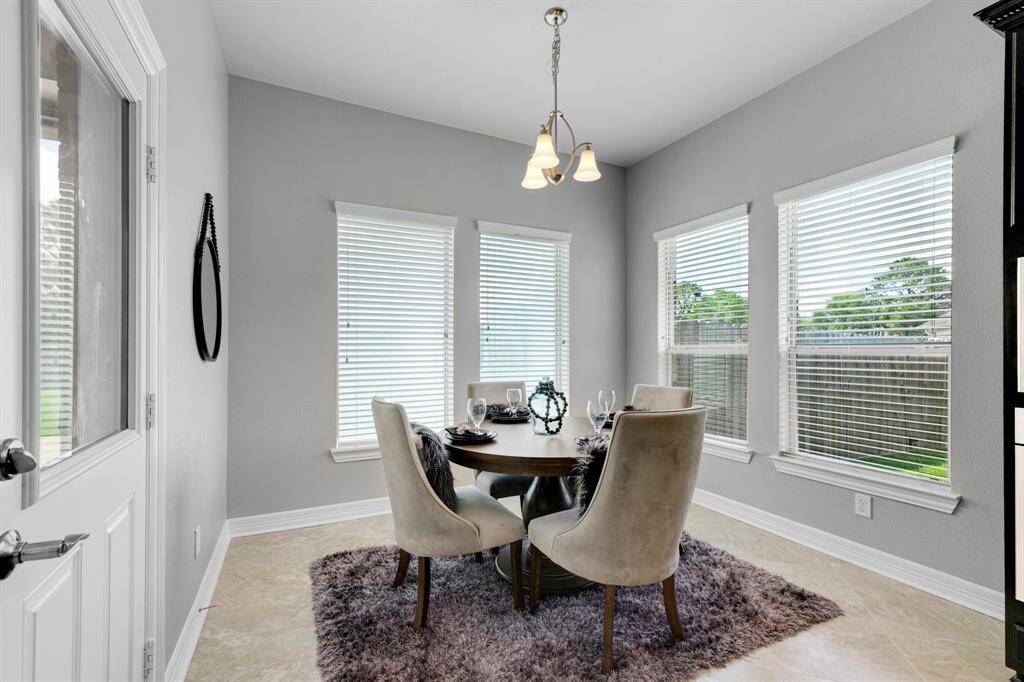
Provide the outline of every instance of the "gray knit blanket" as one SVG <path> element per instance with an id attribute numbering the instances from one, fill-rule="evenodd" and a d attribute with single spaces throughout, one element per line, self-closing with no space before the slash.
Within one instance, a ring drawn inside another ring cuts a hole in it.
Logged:
<path id="1" fill-rule="evenodd" d="M 420 437 L 422 443 L 421 460 L 428 481 L 431 487 L 445 505 L 453 511 L 457 511 L 457 498 L 455 494 L 453 477 L 444 444 L 440 437 L 432 429 L 413 422 L 410 426 L 413 432 Z"/>

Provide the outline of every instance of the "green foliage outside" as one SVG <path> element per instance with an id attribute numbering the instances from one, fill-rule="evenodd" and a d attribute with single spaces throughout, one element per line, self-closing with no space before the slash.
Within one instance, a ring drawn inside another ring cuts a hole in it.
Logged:
<path id="1" fill-rule="evenodd" d="M 899 455 L 899 462 L 889 458 L 875 457 L 867 457 L 860 460 L 864 463 L 899 469 L 913 475 L 924 478 L 948 480 L 949 475 L 947 453 L 939 451 L 928 451 L 907 452 Z"/>
<path id="2" fill-rule="evenodd" d="M 829 338 L 838 338 L 845 342 L 852 338 L 928 337 L 938 332 L 930 328 L 929 321 L 937 319 L 950 309 L 951 283 L 946 268 L 931 264 L 927 259 L 907 256 L 894 260 L 885 272 L 874 277 L 869 284 L 857 291 L 833 295 L 822 308 L 797 321 L 797 330 L 806 339 L 818 343 L 827 342 Z M 675 321 L 703 321 L 712 326 L 745 326 L 748 322 L 748 301 L 741 295 L 722 288 L 707 294 L 696 282 L 682 281 L 675 284 Z M 863 463 L 897 468 L 919 477 L 948 479 L 948 455 L 945 451 L 908 449 L 881 456 L 866 455 L 858 459 Z"/>
<path id="3" fill-rule="evenodd" d="M 798 321 L 798 332 L 843 332 L 843 337 L 856 336 L 872 337 L 885 336 L 928 336 L 927 321 L 936 318 L 949 308 L 950 282 L 944 267 L 931 265 L 925 258 L 902 257 L 890 264 L 886 272 L 875 277 L 868 286 L 856 292 L 839 294 L 829 299 L 824 308 L 816 311 L 809 317 Z"/>
<path id="4" fill-rule="evenodd" d="M 722 325 L 745 325 L 748 321 L 748 301 L 741 295 L 725 289 L 719 289 L 706 296 L 703 288 L 696 283 L 684 281 L 675 285 L 676 320 L 703 320 Z"/>
<path id="5" fill-rule="evenodd" d="M 59 422 L 60 414 L 60 391 L 55 388 L 50 388 L 46 389 L 42 389 L 40 396 L 40 437 L 44 438 L 49 437 L 60 436 L 60 430 Z"/>

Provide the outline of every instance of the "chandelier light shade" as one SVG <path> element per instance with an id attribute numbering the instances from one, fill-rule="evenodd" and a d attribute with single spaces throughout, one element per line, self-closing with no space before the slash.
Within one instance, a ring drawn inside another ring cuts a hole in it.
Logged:
<path id="1" fill-rule="evenodd" d="M 558 107 L 558 77 L 561 40 L 560 28 L 567 21 L 567 10 L 555 6 L 545 12 L 545 22 L 554 29 L 551 57 L 551 66 L 554 97 L 554 106 L 538 134 L 534 151 L 527 163 L 526 172 L 520 185 L 527 189 L 540 189 L 548 186 L 561 184 L 576 161 L 576 169 L 572 176 L 574 180 L 581 182 L 592 182 L 601 178 L 594 151 L 590 142 L 577 143 L 573 129 Z M 558 136 L 560 126 L 564 126 L 570 137 L 572 147 L 563 168 L 558 151 Z"/>
<path id="2" fill-rule="evenodd" d="M 544 175 L 542 170 L 538 167 L 528 164 L 525 175 L 521 183 L 521 187 L 528 189 L 539 189 L 547 186 L 547 180 Z"/>
<path id="3" fill-rule="evenodd" d="M 573 175 L 573 179 L 580 182 L 590 182 L 595 181 L 601 178 L 601 174 L 597 166 L 596 160 L 596 156 L 593 150 L 589 146 L 582 151 L 577 168 Z"/>
<path id="4" fill-rule="evenodd" d="M 528 162 L 529 166 L 541 169 L 546 169 L 557 168 L 559 161 L 558 156 L 553 144 L 552 137 L 548 132 L 542 130 L 538 135 L 534 152 Z"/>

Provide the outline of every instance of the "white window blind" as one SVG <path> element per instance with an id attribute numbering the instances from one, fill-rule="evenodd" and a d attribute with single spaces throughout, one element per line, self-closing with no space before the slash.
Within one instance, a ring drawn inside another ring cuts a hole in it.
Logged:
<path id="1" fill-rule="evenodd" d="M 546 375 L 555 381 L 555 387 L 569 395 L 569 234 L 480 222 L 480 379 L 484 381 L 525 380 L 529 390 Z"/>
<path id="2" fill-rule="evenodd" d="M 747 434 L 748 225 L 747 207 L 743 205 L 657 234 L 658 254 L 659 383 L 692 388 L 694 403 L 707 407 L 707 433 L 711 436 L 745 442 Z"/>
<path id="3" fill-rule="evenodd" d="M 453 358 L 454 218 L 337 203 L 338 248 L 337 439 L 338 448 L 370 446 L 377 443 L 371 410 L 371 398 L 378 396 L 403 404 L 411 420 L 437 429 L 453 422 Z"/>
<path id="4" fill-rule="evenodd" d="M 858 174 L 868 176 L 808 195 L 779 201 L 780 333 L 780 449 L 785 453 L 825 457 L 857 465 L 942 482 L 949 481 L 949 374 L 951 331 L 953 142 L 948 140 L 871 165 Z"/>

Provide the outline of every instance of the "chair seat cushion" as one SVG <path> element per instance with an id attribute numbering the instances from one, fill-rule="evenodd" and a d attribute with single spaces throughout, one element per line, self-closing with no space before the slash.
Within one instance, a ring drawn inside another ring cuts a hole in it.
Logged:
<path id="1" fill-rule="evenodd" d="M 530 476 L 497 473 L 484 471 L 477 475 L 475 483 L 480 490 L 495 499 L 524 495 L 531 485 L 534 479 Z"/>
<path id="2" fill-rule="evenodd" d="M 529 530 L 530 543 L 535 546 L 546 556 L 551 556 L 555 537 L 572 526 L 580 520 L 578 509 L 569 509 L 533 519 L 530 523 Z"/>
<path id="3" fill-rule="evenodd" d="M 461 486 L 455 490 L 458 501 L 458 515 L 475 525 L 479 532 L 480 546 L 472 551 L 479 551 L 508 544 L 515 541 L 522 540 L 525 536 L 525 530 L 522 520 L 496 500 L 473 486 Z"/>

